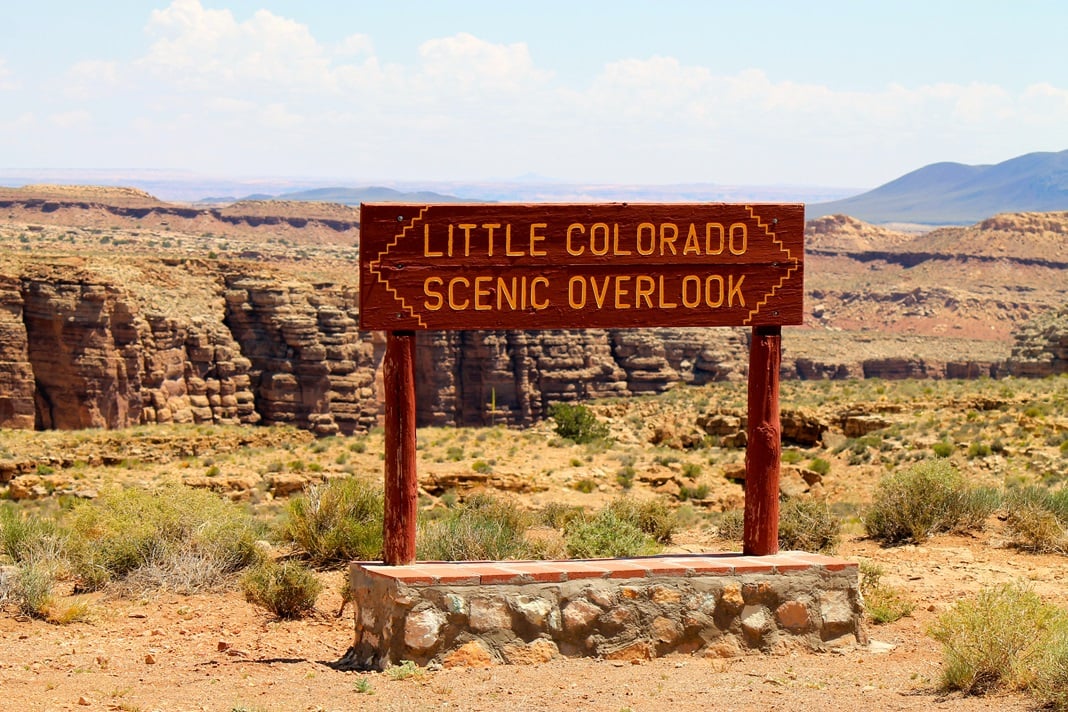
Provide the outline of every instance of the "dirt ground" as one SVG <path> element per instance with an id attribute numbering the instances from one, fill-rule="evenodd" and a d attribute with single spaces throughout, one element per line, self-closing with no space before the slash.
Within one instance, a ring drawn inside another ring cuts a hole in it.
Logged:
<path id="1" fill-rule="evenodd" d="M 378 673 L 343 671 L 333 667 L 353 639 L 351 610 L 339 618 L 341 572 L 323 574 L 326 589 L 314 618 L 283 623 L 243 600 L 237 592 L 191 596 L 163 594 L 95 601 L 90 621 L 61 626 L 0 616 L 0 710 L 77 710 L 277 712 L 292 710 L 611 710 L 797 710 L 825 706 L 879 710 L 1031 710 L 1035 703 L 1014 692 L 980 698 L 941 693 L 937 688 L 941 665 L 939 645 L 924 633 L 932 621 L 954 601 L 987 585 L 1014 580 L 1029 581 L 1045 599 L 1068 605 L 1065 557 L 1024 554 L 1005 546 L 995 522 L 979 537 L 942 536 L 921 545 L 885 549 L 857 537 L 848 537 L 838 554 L 850 559 L 875 561 L 887 571 L 882 582 L 903 588 L 916 605 L 912 615 L 888 626 L 867 626 L 873 645 L 822 652 L 797 652 L 776 656 L 752 654 L 730 660 L 673 656 L 635 665 L 586 659 L 559 659 L 542 665 L 422 670 L 406 676 L 400 669 Z"/>

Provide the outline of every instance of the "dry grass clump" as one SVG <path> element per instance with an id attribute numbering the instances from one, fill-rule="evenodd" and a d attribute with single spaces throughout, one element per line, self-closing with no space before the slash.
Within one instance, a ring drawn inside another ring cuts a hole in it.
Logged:
<path id="1" fill-rule="evenodd" d="M 264 534 L 264 527 L 241 507 L 210 492 L 173 485 L 154 493 L 138 489 L 113 490 L 92 501 L 77 506 L 71 515 L 69 548 L 71 565 L 79 590 L 94 590 L 121 579 L 130 585 L 190 592 L 216 588 L 224 582 L 226 575 L 241 570 L 260 558 L 256 543 Z"/>
<path id="2" fill-rule="evenodd" d="M 864 598 L 865 608 L 870 619 L 876 624 L 883 624 L 895 622 L 901 618 L 911 615 L 914 605 L 901 590 L 883 583 L 881 579 L 886 571 L 880 566 L 872 562 L 862 561 L 860 565 L 860 589 Z"/>
<path id="3" fill-rule="evenodd" d="M 1068 490 L 1064 489 L 1054 492 L 1038 487 L 1029 487 L 1010 491 L 1006 498 L 1007 517 L 1006 522 L 1016 544 L 1026 550 L 1049 553 L 1068 553 Z"/>
<path id="4" fill-rule="evenodd" d="M 477 494 L 448 511 L 441 517 L 420 524 L 417 540 L 417 557 L 422 560 L 460 561 L 465 560 L 493 560 L 527 558 L 539 558 L 537 547 L 524 534 L 534 522 L 533 517 L 505 500 L 485 494 Z"/>
<path id="5" fill-rule="evenodd" d="M 1001 502 L 996 490 L 972 487 L 960 472 L 945 460 L 939 459 L 920 462 L 910 468 L 885 477 L 877 485 L 872 504 L 864 517 L 864 525 L 868 535 L 885 543 L 922 542 L 932 535 L 940 532 L 965 531 L 979 527 Z"/>
<path id="6" fill-rule="evenodd" d="M 841 528 L 841 520 L 832 513 L 825 501 L 808 498 L 790 498 L 780 504 L 778 543 L 780 549 L 831 553 L 836 550 L 840 540 Z M 740 509 L 726 511 L 722 514 L 718 523 L 717 536 L 722 540 L 741 542 L 744 536 L 744 511 Z"/>
<path id="7" fill-rule="evenodd" d="M 1068 631 L 1068 620 L 1064 612 L 1045 602 L 1026 585 L 1012 583 L 984 589 L 972 598 L 961 600 L 938 619 L 928 632 L 943 645 L 943 687 L 971 694 L 982 694 L 1004 686 L 1025 688 L 1037 683 L 1037 689 L 1045 690 L 1057 678 L 1064 682 L 1064 641 Z"/>
<path id="8" fill-rule="evenodd" d="M 241 580 L 241 587 L 247 601 L 265 608 L 269 610 L 282 619 L 299 619 L 314 611 L 315 603 L 322 590 L 322 585 L 313 572 L 298 561 L 287 561 L 277 562 L 265 560 L 246 571 Z"/>
<path id="9" fill-rule="evenodd" d="M 342 563 L 352 560 L 376 560 L 382 557 L 384 503 L 382 490 L 377 486 L 358 478 L 334 479 L 325 484 L 309 487 L 305 494 L 292 499 L 287 510 L 287 516 L 280 530 L 280 539 L 297 544 L 317 566 Z"/>

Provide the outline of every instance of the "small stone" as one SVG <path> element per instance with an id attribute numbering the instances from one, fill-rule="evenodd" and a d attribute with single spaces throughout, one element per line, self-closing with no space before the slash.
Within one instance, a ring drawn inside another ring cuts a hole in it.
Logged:
<path id="1" fill-rule="evenodd" d="M 455 614 L 466 614 L 467 610 L 467 602 L 463 597 L 453 593 L 449 593 L 444 596 L 444 602 L 446 610 L 450 613 Z"/>
<path id="2" fill-rule="evenodd" d="M 404 637 L 405 644 L 409 649 L 420 652 L 427 651 L 433 648 L 438 644 L 440 631 L 445 622 L 443 615 L 435 608 L 427 608 L 420 611 L 414 612 L 408 615 L 405 622 Z"/>
<path id="3" fill-rule="evenodd" d="M 787 601 L 781 605 L 776 609 L 775 616 L 782 627 L 794 633 L 801 633 L 809 628 L 810 622 L 807 607 L 799 601 Z"/>
<path id="4" fill-rule="evenodd" d="M 653 659 L 655 656 L 655 651 L 652 646 L 648 641 L 636 641 L 620 648 L 602 653 L 603 658 L 610 661 L 622 661 L 634 663 Z"/>
<path id="5" fill-rule="evenodd" d="M 744 600 L 741 591 L 741 587 L 737 584 L 732 583 L 725 586 L 721 598 L 722 603 L 732 609 L 741 609 L 744 605 Z"/>
<path id="6" fill-rule="evenodd" d="M 590 626 L 593 622 L 601 613 L 601 609 L 589 602 L 581 599 L 571 601 L 566 605 L 563 611 L 563 624 L 566 631 L 574 633 L 584 630 Z"/>
<path id="7" fill-rule="evenodd" d="M 821 593 L 819 601 L 820 613 L 823 624 L 821 631 L 821 637 L 826 641 L 853 632 L 855 625 L 854 611 L 847 590 L 832 590 Z"/>
<path id="8" fill-rule="evenodd" d="M 759 640 L 769 625 L 769 618 L 766 610 L 763 606 L 755 605 L 744 607 L 740 617 L 741 625 L 744 632 L 755 639 Z"/>
<path id="9" fill-rule="evenodd" d="M 641 597 L 641 590 L 635 587 L 629 586 L 620 587 L 620 593 L 623 598 L 634 600 Z"/>
<path id="10" fill-rule="evenodd" d="M 706 658 L 716 659 L 723 658 L 732 658 L 740 656 L 742 652 L 734 638 L 725 638 L 706 647 L 702 652 L 702 656 Z"/>
<path id="11" fill-rule="evenodd" d="M 441 664 L 446 668 L 459 667 L 487 667 L 495 664 L 496 662 L 492 655 L 479 640 L 472 640 L 447 654 Z"/>
<path id="12" fill-rule="evenodd" d="M 149 653 L 144 656 L 144 663 L 149 665 L 156 664 L 156 659 L 154 655 Z"/>
<path id="13" fill-rule="evenodd" d="M 220 640 L 217 644 L 217 650 L 220 652 L 224 652 L 231 648 L 231 644 L 225 641 Z"/>
<path id="14" fill-rule="evenodd" d="M 510 603 L 513 610 L 527 621 L 531 626 L 540 629 L 545 625 L 553 609 L 552 604 L 545 599 L 533 596 L 520 595 L 511 599 Z"/>
<path id="15" fill-rule="evenodd" d="M 673 646 L 683 635 L 683 630 L 679 622 L 663 616 L 659 616 L 653 620 L 650 628 L 650 632 L 654 639 L 669 646 Z"/>
<path id="16" fill-rule="evenodd" d="M 610 592 L 604 590 L 594 589 L 587 590 L 587 597 L 590 601 L 604 609 L 608 609 L 612 607 L 614 602 Z"/>
<path id="17" fill-rule="evenodd" d="M 500 599 L 475 599 L 470 602 L 469 624 L 471 629 L 477 632 L 487 632 L 495 630 L 510 629 L 512 623 L 508 607 L 505 601 Z"/>
<path id="18" fill-rule="evenodd" d="M 655 603 L 662 605 L 678 604 L 681 600 L 681 593 L 676 589 L 662 585 L 652 586 L 650 593 L 650 599 Z"/>
<path id="19" fill-rule="evenodd" d="M 502 650 L 505 660 L 510 664 L 535 664 L 549 662 L 559 655 L 559 651 L 555 643 L 546 639 L 537 639 L 528 644 L 513 644 L 505 645 Z"/>
<path id="20" fill-rule="evenodd" d="M 83 706 L 90 706 L 92 703 L 90 699 L 83 695 L 84 696 L 79 696 L 78 701 L 77 699 L 77 704 Z"/>

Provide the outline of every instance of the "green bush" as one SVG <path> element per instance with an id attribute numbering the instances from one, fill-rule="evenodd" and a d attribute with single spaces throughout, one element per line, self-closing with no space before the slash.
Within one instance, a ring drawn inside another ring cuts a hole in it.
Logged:
<path id="1" fill-rule="evenodd" d="M 554 422 L 555 431 L 560 437 L 568 439 L 578 444 L 583 444 L 606 438 L 609 433 L 607 424 L 600 422 L 590 409 L 586 406 L 579 404 L 558 403 L 550 406 L 548 413 Z"/>
<path id="2" fill-rule="evenodd" d="M 581 493 L 588 494 L 594 492 L 597 488 L 597 482 L 589 477 L 578 480 L 574 485 L 574 489 Z"/>
<path id="3" fill-rule="evenodd" d="M 799 550 L 813 552 L 834 552 L 837 548 L 841 530 L 841 522 L 831 511 L 826 502 L 813 499 L 791 498 L 780 504 L 778 541 L 780 548 L 787 550 Z"/>
<path id="4" fill-rule="evenodd" d="M 1031 551 L 1042 552 L 1068 553 L 1068 490 L 1062 489 L 1055 493 L 1039 487 L 1029 487 L 1018 490 L 1010 490 L 1006 498 L 1005 506 L 1007 513 L 1006 523 L 1016 545 Z"/>
<path id="5" fill-rule="evenodd" d="M 580 558 L 626 557 L 656 553 L 659 549 L 652 537 L 641 530 L 633 521 L 621 517 L 610 508 L 605 508 L 592 518 L 577 518 L 570 523 L 566 531 L 566 549 L 569 557 Z"/>
<path id="6" fill-rule="evenodd" d="M 533 558 L 536 552 L 523 535 L 532 522 L 530 516 L 510 503 L 487 495 L 475 495 L 438 519 L 420 523 L 417 545 L 417 557 L 422 560 L 462 561 L 467 560 L 495 560 L 525 558 Z"/>
<path id="7" fill-rule="evenodd" d="M 72 512 L 70 546 L 72 565 L 80 590 L 94 590 L 120 578 L 149 587 L 170 588 L 184 593 L 221 585 L 223 575 L 240 570 L 257 560 L 260 555 L 255 542 L 262 537 L 263 527 L 239 506 L 210 492 L 173 485 L 154 493 L 138 489 L 113 490 L 105 493 L 95 500 L 78 505 Z"/>
<path id="8" fill-rule="evenodd" d="M 942 458 L 947 458 L 954 452 L 954 447 L 952 443 L 945 441 L 937 442 L 932 446 L 932 450 L 937 457 Z"/>
<path id="9" fill-rule="evenodd" d="M 945 460 L 930 460 L 921 462 L 906 470 L 883 478 L 879 483 L 873 497 L 873 503 L 864 516 L 864 526 L 869 536 L 887 543 L 921 542 L 934 533 L 952 531 L 964 531 L 978 527 L 1000 505 L 996 491 L 970 487 L 963 476 Z"/>
<path id="10" fill-rule="evenodd" d="M 658 543 L 670 543 L 673 535 L 679 526 L 677 514 L 663 499 L 651 499 L 640 502 L 630 497 L 623 496 L 613 500 L 607 508 L 619 519 L 632 523 L 641 531 L 649 535 Z"/>
<path id="11" fill-rule="evenodd" d="M 822 476 L 826 476 L 830 472 L 831 464 L 828 460 L 821 458 L 813 458 L 809 463 L 809 469 Z"/>
<path id="12" fill-rule="evenodd" d="M 1062 612 L 1047 643 L 1036 657 L 1034 664 L 1034 672 L 1029 683 L 1030 690 L 1041 704 L 1057 710 L 1068 710 L 1068 617 Z"/>
<path id="13" fill-rule="evenodd" d="M 0 551 L 7 555 L 16 564 L 33 562 L 45 558 L 52 560 L 58 560 L 65 557 L 68 533 L 52 518 L 39 516 L 29 516 L 18 511 L 16 507 L 6 504 L 0 508 Z"/>
<path id="14" fill-rule="evenodd" d="M 616 481 L 624 489 L 631 489 L 636 475 L 636 469 L 631 465 L 625 465 L 618 470 L 616 474 Z"/>
<path id="15" fill-rule="evenodd" d="M 379 488 L 363 480 L 355 478 L 341 478 L 308 488 L 305 494 L 290 500 L 286 518 L 279 532 L 280 539 L 298 544 L 313 564 L 321 566 L 356 560 L 376 560 L 382 557 L 384 504 L 383 495 Z"/>
<path id="16" fill-rule="evenodd" d="M 939 618 L 930 630 L 930 635 L 943 645 L 943 662 L 942 685 L 948 689 L 958 689 L 969 694 L 981 694 L 1005 684 L 1018 684 L 1025 681 L 1037 658 L 1046 645 L 1058 615 L 1057 608 L 1043 602 L 1031 589 L 1019 584 L 1006 584 L 982 590 L 972 598 L 961 600 Z"/>
<path id="17" fill-rule="evenodd" d="M 314 611 L 315 602 L 322 589 L 322 585 L 312 571 L 298 561 L 284 561 L 280 563 L 269 561 L 264 561 L 249 569 L 242 578 L 241 583 L 242 589 L 247 601 L 265 608 L 284 620 L 301 618 Z"/>
<path id="18" fill-rule="evenodd" d="M 860 565 L 860 589 L 863 596 L 866 610 L 870 619 L 876 624 L 892 623 L 903 617 L 911 615 L 914 607 L 911 601 L 907 599 L 899 589 L 882 584 L 881 577 L 885 572 L 881 567 L 874 563 L 862 561 Z"/>

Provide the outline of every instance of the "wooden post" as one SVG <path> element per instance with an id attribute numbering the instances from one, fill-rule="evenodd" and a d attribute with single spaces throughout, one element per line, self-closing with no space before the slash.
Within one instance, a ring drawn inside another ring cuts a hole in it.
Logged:
<path id="1" fill-rule="evenodd" d="M 415 334 L 411 331 L 388 332 L 383 368 L 385 399 L 385 477 L 384 500 L 384 563 L 388 565 L 407 565 L 415 560 L 418 488 L 416 466 L 416 411 L 414 366 Z"/>
<path id="2" fill-rule="evenodd" d="M 743 553 L 750 555 L 770 555 L 778 552 L 779 487 L 781 454 L 781 427 L 779 407 L 779 374 L 781 359 L 781 326 L 758 326 L 753 328 L 750 350 L 750 364 L 748 382 L 748 438 L 746 458 L 745 505 L 744 518 Z"/>

